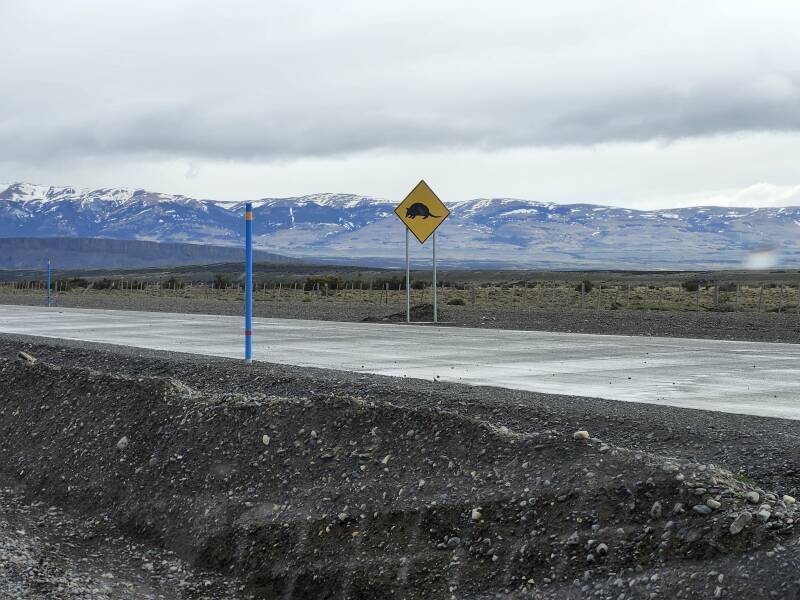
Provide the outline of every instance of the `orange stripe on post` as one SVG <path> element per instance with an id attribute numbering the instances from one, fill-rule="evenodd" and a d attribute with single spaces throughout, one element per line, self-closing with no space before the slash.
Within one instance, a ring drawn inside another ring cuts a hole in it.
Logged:
<path id="1" fill-rule="evenodd" d="M 246 214 L 246 220 L 251 221 L 253 220 L 253 212 L 251 211 L 247 211 Z"/>

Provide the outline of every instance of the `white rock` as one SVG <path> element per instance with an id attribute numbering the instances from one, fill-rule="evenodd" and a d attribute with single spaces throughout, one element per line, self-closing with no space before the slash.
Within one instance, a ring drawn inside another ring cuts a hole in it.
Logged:
<path id="1" fill-rule="evenodd" d="M 149 572 L 151 572 L 154 570 L 154 566 L 151 562 L 147 562 L 142 564 L 142 570 Z"/>
<path id="2" fill-rule="evenodd" d="M 660 501 L 656 501 L 652 506 L 650 512 L 650 516 L 655 519 L 657 519 L 661 517 L 663 509 L 662 510 L 662 505 Z"/>
<path id="3" fill-rule="evenodd" d="M 574 432 L 573 437 L 576 440 L 585 440 L 590 438 L 589 432 L 584 430 L 581 430 Z"/>
<path id="4" fill-rule="evenodd" d="M 760 498 L 759 492 L 751 491 L 745 494 L 745 497 L 747 501 L 753 504 L 757 504 L 759 502 Z"/>
<path id="5" fill-rule="evenodd" d="M 737 516 L 730 526 L 730 532 L 732 535 L 736 535 L 740 533 L 744 528 L 752 519 L 752 514 L 749 512 L 743 512 Z"/>
<path id="6" fill-rule="evenodd" d="M 268 446 L 269 446 L 271 439 L 269 435 L 264 434 L 262 437 L 262 441 L 263 445 Z"/>
<path id="7" fill-rule="evenodd" d="M 124 450 L 128 447 L 129 443 L 128 437 L 124 436 L 120 438 L 116 445 L 119 450 Z"/>
<path id="8" fill-rule="evenodd" d="M 392 455 L 388 454 L 381 460 L 381 464 L 386 465 L 387 465 Z"/>
<path id="9" fill-rule="evenodd" d="M 482 508 L 478 507 L 471 510 L 471 518 L 473 521 L 477 521 L 481 519 L 482 515 L 481 509 Z"/>
<path id="10" fill-rule="evenodd" d="M 783 503 L 788 506 L 796 503 L 796 499 L 793 497 L 789 495 L 784 495 L 782 499 L 783 499 Z"/>
<path id="11" fill-rule="evenodd" d="M 17 358 L 22 362 L 28 365 L 34 365 L 38 360 L 30 354 L 20 350 L 17 354 Z"/>
<path id="12" fill-rule="evenodd" d="M 713 498 L 708 498 L 706 501 L 706 505 L 710 508 L 715 510 L 720 508 L 721 507 L 721 503 L 715 499 Z"/>
<path id="13" fill-rule="evenodd" d="M 763 522 L 767 522 L 770 518 L 771 516 L 771 512 L 767 510 L 761 509 L 757 514 L 758 518 Z"/>

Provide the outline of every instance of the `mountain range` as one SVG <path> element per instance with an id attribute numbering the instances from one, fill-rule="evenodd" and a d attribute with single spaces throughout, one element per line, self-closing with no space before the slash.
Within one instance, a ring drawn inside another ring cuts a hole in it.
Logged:
<path id="1" fill-rule="evenodd" d="M 797 266 L 800 262 L 800 207 L 758 208 L 699 207 L 646 211 L 587 204 L 558 204 L 511 198 L 487 198 L 450 202 L 443 199 L 452 213 L 437 232 L 437 258 L 443 266 L 464 267 L 591 269 L 706 269 L 751 266 Z M 17 183 L 0 185 L 0 238 L 38 237 L 103 238 L 231 246 L 242 244 L 244 203 L 205 199 L 122 188 L 88 190 Z M 404 256 L 404 227 L 392 212 L 397 201 L 347 194 L 320 194 L 297 197 L 254 199 L 254 234 L 257 249 L 307 260 L 337 261 L 377 266 L 400 266 Z M 430 251 L 430 242 L 423 247 L 411 237 L 412 257 L 422 264 Z"/>

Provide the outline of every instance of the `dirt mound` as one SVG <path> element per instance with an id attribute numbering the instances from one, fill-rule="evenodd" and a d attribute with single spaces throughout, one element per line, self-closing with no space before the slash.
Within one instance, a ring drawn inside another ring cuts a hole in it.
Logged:
<path id="1" fill-rule="evenodd" d="M 412 322 L 433 322 L 433 304 L 429 303 L 420 304 L 412 305 L 410 311 L 410 317 Z M 406 310 L 401 311 L 384 316 L 369 316 L 361 320 L 364 322 L 393 322 L 402 323 L 406 322 Z M 446 321 L 441 305 L 438 308 L 438 321 Z"/>
<path id="2" fill-rule="evenodd" d="M 233 393 L 208 396 L 172 379 L 111 377 L 98 372 L 0 360 L 0 385 L 5 390 L 0 405 L 0 465 L 35 494 L 78 509 L 98 519 L 110 519 L 126 531 L 167 546 L 200 566 L 236 574 L 254 597 L 440 598 L 499 591 L 523 591 L 587 576 L 604 577 L 630 567 L 645 567 L 717 557 L 772 545 L 793 535 L 796 506 L 758 490 L 718 467 L 656 457 L 552 430 L 525 436 L 458 414 L 341 397 L 315 401 Z"/>

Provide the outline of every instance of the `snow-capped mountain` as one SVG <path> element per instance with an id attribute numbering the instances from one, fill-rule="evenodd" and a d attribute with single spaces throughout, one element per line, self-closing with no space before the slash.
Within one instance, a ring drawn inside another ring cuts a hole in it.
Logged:
<path id="1" fill-rule="evenodd" d="M 642 211 L 585 204 L 560 205 L 526 200 L 500 198 L 446 202 L 452 214 L 437 232 L 437 255 L 445 265 L 495 265 L 537 268 L 689 269 L 745 266 L 752 253 L 769 251 L 776 267 L 800 265 L 800 208 L 743 208 L 701 207 L 654 211 Z M 129 189 L 78 190 L 17 183 L 0 186 L 0 237 L 93 237 L 223 245 L 240 244 L 243 236 L 242 215 L 245 203 L 198 199 Z M 400 264 L 404 250 L 404 227 L 393 213 L 395 201 L 345 194 L 319 194 L 292 198 L 267 198 L 254 200 L 254 228 L 257 247 L 280 254 L 309 259 L 343 260 L 376 264 Z M 430 244 L 423 248 L 412 238 L 412 251 L 418 258 L 427 254 Z"/>

